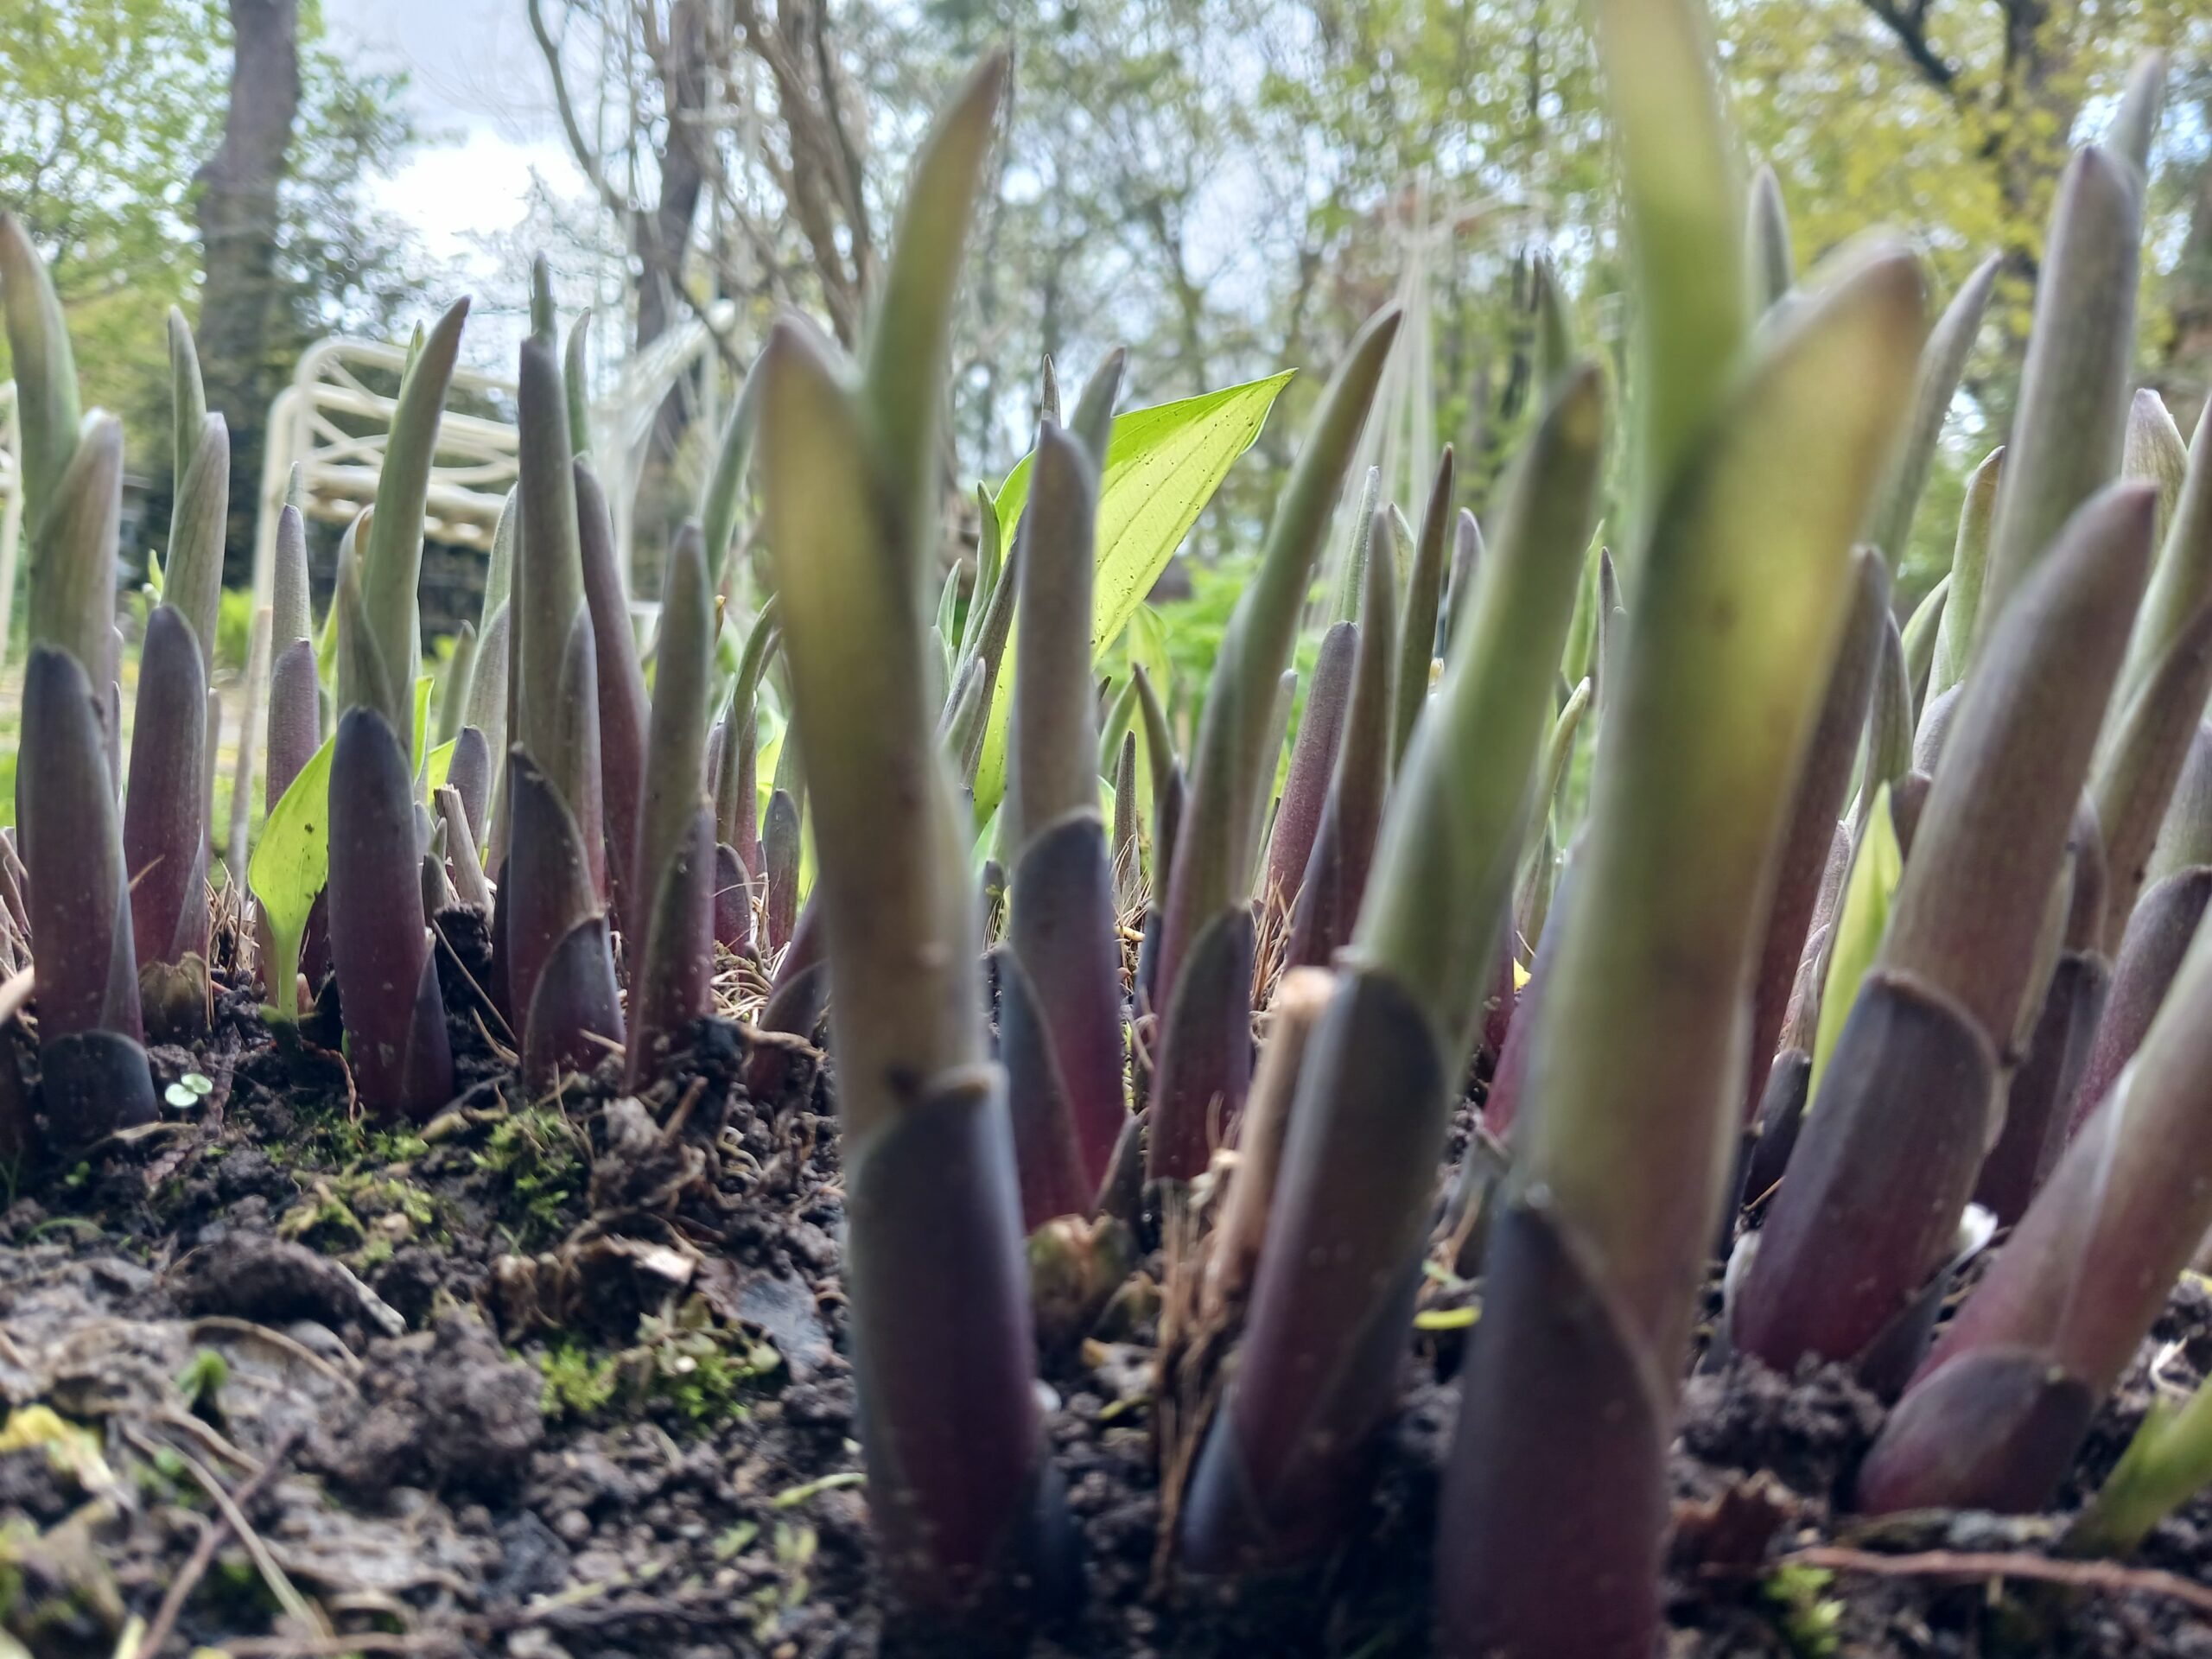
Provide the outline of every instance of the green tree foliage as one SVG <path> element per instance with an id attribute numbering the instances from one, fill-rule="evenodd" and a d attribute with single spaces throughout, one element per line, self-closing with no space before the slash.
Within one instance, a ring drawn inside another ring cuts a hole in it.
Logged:
<path id="1" fill-rule="evenodd" d="M 220 135 L 230 64 L 229 26 L 221 0 L 12 0 L 0 6 L 0 200 L 22 215 L 52 264 L 69 317 L 88 400 L 121 411 L 132 426 L 134 466 L 166 453 L 168 364 L 147 342 L 162 339 L 165 310 L 174 303 L 194 315 L 200 264 L 190 208 L 195 174 Z M 400 78 L 341 61 L 323 41 L 319 6 L 302 10 L 302 99 L 276 231 L 280 295 L 266 347 L 273 362 L 287 365 L 307 342 L 337 327 L 385 334 L 414 293 L 402 228 L 369 207 L 365 188 L 375 173 L 389 168 L 416 136 L 399 106 Z"/>

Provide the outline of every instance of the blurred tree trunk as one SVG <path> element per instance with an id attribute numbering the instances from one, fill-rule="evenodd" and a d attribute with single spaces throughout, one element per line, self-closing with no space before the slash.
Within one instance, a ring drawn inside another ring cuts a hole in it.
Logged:
<path id="1" fill-rule="evenodd" d="M 301 100 L 297 0 L 228 0 L 235 53 L 221 141 L 197 172 L 196 219 L 203 249 L 204 279 L 197 334 L 210 409 L 226 416 L 232 440 L 231 556 L 243 563 L 250 555 L 266 411 L 273 392 L 267 344 L 275 294 L 278 192 Z"/>
<path id="2" fill-rule="evenodd" d="M 662 336 L 685 308 L 678 289 L 706 175 L 702 147 L 713 142 L 695 130 L 707 103 L 709 40 L 708 7 L 699 0 L 677 0 L 670 9 L 665 40 L 652 38 L 656 22 L 650 5 L 640 10 L 663 82 L 669 124 L 664 154 L 659 158 L 658 196 L 651 208 L 639 210 L 631 239 L 641 269 L 635 327 L 635 346 L 639 352 Z M 664 461 L 672 454 L 686 424 L 685 385 L 672 387 L 657 416 L 654 458 Z"/>

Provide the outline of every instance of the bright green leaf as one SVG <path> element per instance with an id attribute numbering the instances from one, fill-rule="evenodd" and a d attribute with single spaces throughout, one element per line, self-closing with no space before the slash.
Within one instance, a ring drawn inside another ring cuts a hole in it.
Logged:
<path id="1" fill-rule="evenodd" d="M 1294 372 L 1287 370 L 1255 382 L 1121 415 L 1113 423 L 1098 507 L 1092 649 L 1096 657 L 1122 633 L 1236 458 L 1255 440 L 1277 396 Z M 1014 653 L 1009 646 L 990 711 L 975 789 L 978 821 L 991 815 L 1004 791 L 1007 728 Z M 1031 461 L 1027 456 L 1009 474 L 995 508 L 1010 547 L 1027 493 Z"/>
<path id="2" fill-rule="evenodd" d="M 425 765 L 424 799 L 434 800 L 437 790 L 446 783 L 457 740 L 450 740 L 429 752 Z"/>
<path id="3" fill-rule="evenodd" d="M 1855 852 L 1831 944 L 1829 962 L 1823 987 L 1808 1090 L 1807 1110 L 1811 1109 L 1827 1065 L 1859 992 L 1859 988 L 1881 944 L 1893 894 L 1902 874 L 1903 856 L 1891 814 L 1887 785 L 1878 791 L 1860 845 Z"/>
<path id="4" fill-rule="evenodd" d="M 296 982 L 301 946 L 314 900 L 327 882 L 328 851 L 327 798 L 334 742 L 327 740 L 302 769 L 268 816 L 249 864 L 249 882 L 269 926 L 275 950 L 266 976 L 273 992 L 278 1017 L 289 1020 L 296 1016 Z"/>

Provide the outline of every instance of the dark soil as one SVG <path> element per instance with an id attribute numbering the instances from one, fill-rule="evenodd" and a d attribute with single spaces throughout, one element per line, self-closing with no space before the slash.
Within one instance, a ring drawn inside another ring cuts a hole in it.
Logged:
<path id="1" fill-rule="evenodd" d="M 309 1044 L 280 1053 L 243 995 L 226 1001 L 206 1043 L 156 1052 L 159 1082 L 191 1103 L 73 1167 L 33 1173 L 0 1219 L 0 1624 L 37 1659 L 103 1659 L 130 1652 L 132 1621 L 168 1622 L 161 1654 L 372 1654 L 856 1659 L 912 1645 L 872 1581 L 839 1274 L 842 1196 L 823 1058 L 805 1044 L 709 1021 L 662 1084 L 632 1099 L 607 1074 L 528 1100 L 459 978 L 479 943 L 461 938 L 449 956 L 465 1093 L 419 1132 L 365 1124 L 350 1114 L 342 1066 Z M 1885 1408 L 1835 1370 L 1786 1380 L 1742 1361 L 1691 1378 L 1675 1468 L 1677 1522 L 1669 1559 L 1669 1656 L 2212 1655 L 2212 1624 L 2154 1572 L 2212 1586 L 2212 1499 L 2195 1502 L 2094 1588 L 2034 1581 L 2063 1516 L 2022 1521 L 1948 1513 L 1864 1524 L 1842 1503 Z M 1475 1288 L 1440 1279 L 1411 1338 L 1405 1408 L 1376 1450 L 1376 1486 L 1343 1555 L 1285 1579 L 1228 1586 L 1181 1580 L 1160 1560 L 1154 1365 L 1171 1274 L 1154 1217 L 1148 1255 L 1088 1338 L 1046 1363 L 1050 1440 L 1084 1541 L 1090 1595 L 1071 1624 L 1037 1642 L 1046 1656 L 1305 1655 L 1384 1659 L 1426 1654 L 1435 1481 L 1457 1407 L 1456 1368 Z M 2076 1507 L 2115 1461 L 2156 1390 L 2193 1387 L 2212 1360 L 2212 1296 L 2192 1280 L 2096 1427 L 2063 1503 Z"/>

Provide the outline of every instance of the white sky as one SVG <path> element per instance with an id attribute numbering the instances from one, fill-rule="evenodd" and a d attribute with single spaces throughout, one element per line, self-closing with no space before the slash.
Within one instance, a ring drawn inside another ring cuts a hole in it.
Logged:
<path id="1" fill-rule="evenodd" d="M 512 230 L 524 216 L 534 170 L 566 194 L 580 182 L 550 111 L 541 60 L 531 36 L 522 0 L 323 0 L 326 22 L 334 47 L 353 61 L 406 70 L 416 123 L 429 143 L 395 175 L 377 183 L 377 205 L 416 226 L 429 254 L 469 270 L 484 261 L 470 238 Z"/>

